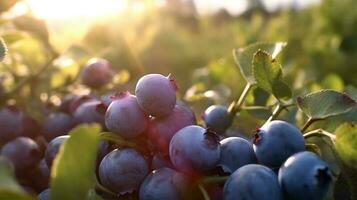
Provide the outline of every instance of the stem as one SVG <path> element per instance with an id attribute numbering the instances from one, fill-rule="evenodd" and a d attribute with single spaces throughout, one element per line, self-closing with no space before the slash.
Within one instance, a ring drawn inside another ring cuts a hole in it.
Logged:
<path id="1" fill-rule="evenodd" d="M 202 181 L 203 184 L 218 184 L 225 183 L 225 181 L 230 177 L 228 176 L 221 177 L 217 176 L 213 176 L 211 177 L 205 177 Z"/>
<path id="2" fill-rule="evenodd" d="M 123 146 L 135 148 L 137 147 L 136 143 L 126 140 L 117 135 L 113 133 L 105 132 L 104 132 L 100 134 L 100 137 L 105 140 L 107 140 L 113 142 L 118 145 Z"/>
<path id="3" fill-rule="evenodd" d="M 278 101 L 278 104 L 274 110 L 272 114 L 266 122 L 266 123 L 271 122 L 271 121 L 276 119 L 281 113 L 282 111 L 286 109 L 287 111 L 287 108 L 296 105 L 293 103 L 285 104 L 280 101 Z"/>
<path id="4" fill-rule="evenodd" d="M 204 198 L 204 200 L 210 200 L 209 194 L 208 194 L 206 190 L 201 183 L 199 185 L 198 183 L 198 188 L 199 188 Z"/>
<path id="5" fill-rule="evenodd" d="M 228 111 L 232 117 L 235 116 L 238 111 L 239 111 L 243 104 L 248 94 L 248 93 L 252 87 L 253 86 L 249 83 L 247 83 L 242 93 L 237 101 L 232 102 L 232 103 L 229 108 Z"/>
<path id="6" fill-rule="evenodd" d="M 334 142 L 336 138 L 337 137 L 333 134 L 326 131 L 322 129 L 318 129 L 316 130 L 315 130 L 308 132 L 303 135 L 305 139 L 312 137 L 321 137 L 321 136 L 330 138 L 333 143 L 334 143 Z"/>
<path id="7" fill-rule="evenodd" d="M 272 114 L 269 118 L 266 123 L 271 121 L 277 118 L 283 110 L 284 109 L 283 105 L 279 102 L 275 109 L 274 110 Z"/>
<path id="8" fill-rule="evenodd" d="M 95 185 L 96 189 L 97 189 L 101 191 L 105 192 L 113 196 L 117 197 L 118 195 L 107 188 L 100 184 L 98 180 L 96 178 L 96 187 Z"/>
<path id="9" fill-rule="evenodd" d="M 264 106 L 242 106 L 241 109 L 244 110 L 270 110 L 270 107 Z"/>
<path id="10" fill-rule="evenodd" d="M 305 124 L 304 125 L 302 129 L 301 128 L 301 132 L 305 132 L 308 128 L 310 125 L 319 120 L 323 120 L 321 119 L 317 119 L 309 118 Z"/>

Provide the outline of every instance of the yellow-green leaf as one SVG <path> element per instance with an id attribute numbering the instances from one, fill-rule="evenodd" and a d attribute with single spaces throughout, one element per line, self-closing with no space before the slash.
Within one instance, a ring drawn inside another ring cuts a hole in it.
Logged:
<path id="1" fill-rule="evenodd" d="M 100 125 L 82 125 L 71 131 L 69 139 L 63 144 L 57 157 L 54 161 L 51 176 L 52 177 L 51 184 L 51 200 L 62 200 L 64 199 L 69 200 L 88 199 L 94 188 L 96 183 L 95 174 L 95 163 L 98 143 L 100 139 Z"/>
<path id="2" fill-rule="evenodd" d="M 33 200 L 33 198 L 25 192 L 17 182 L 14 176 L 14 172 L 12 164 L 9 161 L 2 157 L 0 157 L 0 200 L 8 200 L 12 199 L 17 200 Z"/>
<path id="3" fill-rule="evenodd" d="M 252 69 L 252 62 L 254 54 L 259 50 L 263 50 L 267 52 L 271 55 L 274 60 L 276 57 L 286 45 L 286 43 L 284 42 L 271 43 L 269 42 L 264 42 L 262 43 L 255 43 L 248 46 L 244 48 L 234 49 L 233 52 L 234 58 L 244 78 L 251 84 L 255 84 L 255 80 L 253 76 Z"/>
<path id="4" fill-rule="evenodd" d="M 336 135 L 336 149 L 340 157 L 343 161 L 344 163 L 357 169 L 357 127 L 347 123 L 345 123 L 338 128 L 335 133 Z"/>
<path id="5" fill-rule="evenodd" d="M 253 60 L 253 75 L 257 85 L 261 88 L 268 92 L 272 94 L 277 98 L 291 97 L 291 91 L 289 87 L 283 82 L 282 77 L 282 70 L 280 64 L 274 59 L 272 57 L 268 52 L 262 50 L 258 50 L 254 55 Z"/>

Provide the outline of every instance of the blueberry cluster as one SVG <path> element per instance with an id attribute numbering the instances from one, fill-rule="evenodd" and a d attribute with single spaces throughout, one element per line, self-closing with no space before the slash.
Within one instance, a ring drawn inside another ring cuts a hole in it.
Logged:
<path id="1" fill-rule="evenodd" d="M 305 150 L 305 143 L 301 131 L 287 122 L 276 120 L 268 122 L 256 131 L 251 141 L 241 137 L 223 137 L 224 133 L 231 126 L 233 119 L 226 107 L 217 105 L 209 107 L 204 114 L 203 119 L 205 126 L 198 126 L 194 113 L 188 105 L 176 98 L 177 83 L 170 77 L 157 74 L 148 74 L 139 79 L 135 89 L 135 95 L 128 92 L 121 92 L 100 98 L 90 95 L 71 96 L 63 100 L 56 112 L 49 114 L 42 125 L 33 125 L 32 120 L 14 107 L 5 107 L 0 110 L 0 141 L 3 145 L 1 149 L 1 155 L 13 163 L 17 179 L 26 190 L 33 193 L 39 193 L 38 198 L 42 200 L 50 200 L 49 175 L 53 162 L 63 143 L 70 137 L 67 133 L 78 124 L 97 123 L 101 125 L 103 130 L 111 133 L 134 145 L 119 145 L 103 139 L 99 144 L 96 162 L 96 175 L 99 183 L 105 190 L 99 188 L 97 192 L 104 199 L 124 199 L 129 195 L 135 199 L 146 200 L 166 200 L 199 199 L 203 198 L 199 190 L 203 189 L 211 199 L 238 200 L 279 200 L 283 199 L 296 200 L 322 200 L 331 188 L 332 176 L 329 166 L 316 155 Z M 98 65 L 106 65 L 102 59 L 87 66 L 89 71 L 83 75 L 84 83 L 92 87 L 101 87 L 110 74 L 100 72 L 98 80 L 86 79 L 98 69 Z M 216 182 L 211 185 L 205 185 L 205 181 L 212 177 L 225 182 Z"/>

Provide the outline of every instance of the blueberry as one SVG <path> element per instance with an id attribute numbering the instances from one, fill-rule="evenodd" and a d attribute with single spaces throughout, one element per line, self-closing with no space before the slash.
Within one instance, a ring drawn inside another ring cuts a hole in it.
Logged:
<path id="1" fill-rule="evenodd" d="M 194 114 L 188 106 L 182 105 L 177 104 L 173 110 L 171 114 L 164 118 L 154 118 L 150 123 L 148 132 L 148 136 L 151 141 L 158 150 L 165 154 L 168 154 L 170 141 L 175 133 L 181 129 L 187 126 L 196 124 L 196 119 Z"/>
<path id="2" fill-rule="evenodd" d="M 82 104 L 77 108 L 73 115 L 73 119 L 75 124 L 77 125 L 82 124 L 98 123 L 103 127 L 101 128 L 105 129 L 105 113 L 107 108 L 102 102 L 98 101 L 91 101 Z"/>
<path id="3" fill-rule="evenodd" d="M 90 95 L 86 94 L 88 95 L 76 95 L 72 97 L 68 100 L 70 102 L 68 102 L 65 110 L 68 110 L 67 113 L 72 114 L 75 112 L 78 107 L 84 103 L 94 101 L 98 101 L 97 97 L 93 96 L 94 95 Z M 65 103 L 64 101 L 63 103 Z M 64 104 L 63 106 L 65 106 Z"/>
<path id="4" fill-rule="evenodd" d="M 20 176 L 16 177 L 21 180 L 25 180 L 25 182 L 26 186 L 30 186 L 31 188 L 37 192 L 40 192 L 45 189 L 48 188 L 49 184 L 50 172 L 48 167 L 44 159 L 41 159 L 41 160 L 35 167 L 30 169 L 24 170 Z"/>
<path id="5" fill-rule="evenodd" d="M 26 170 L 31 168 L 37 165 L 40 161 L 42 156 L 41 154 L 42 154 L 39 147 L 36 142 L 29 138 L 23 137 L 19 137 L 15 139 L 11 141 L 10 141 L 3 146 L 1 150 L 1 155 L 9 159 L 13 164 L 16 172 L 21 172 L 22 170 Z"/>
<path id="6" fill-rule="evenodd" d="M 170 77 L 166 77 L 162 75 L 158 74 L 149 74 L 140 78 L 136 86 L 135 93 L 137 97 L 138 102 L 141 108 L 149 115 L 156 117 L 162 117 L 166 116 L 170 114 L 174 108 L 176 103 L 176 86 L 174 81 Z"/>
<path id="7" fill-rule="evenodd" d="M 231 126 L 232 122 L 232 118 L 228 112 L 226 107 L 225 106 L 217 105 L 212 105 L 205 110 L 203 117 L 203 119 L 207 128 L 209 128 L 217 133 L 222 134 Z"/>
<path id="8" fill-rule="evenodd" d="M 140 188 L 139 197 L 140 200 L 164 200 L 162 199 L 171 200 L 179 200 L 184 199 L 184 197 L 187 192 L 188 186 L 190 182 L 187 177 L 183 174 L 176 171 L 172 169 L 164 167 L 157 170 L 151 172 L 145 179 L 142 184 Z"/>
<path id="9" fill-rule="evenodd" d="M 167 157 L 162 155 L 158 153 L 157 153 L 152 157 L 151 164 L 151 169 L 154 170 L 158 169 L 163 168 L 163 167 L 174 168 L 171 162 L 169 157 L 167 155 Z"/>
<path id="10" fill-rule="evenodd" d="M 286 159 L 295 153 L 305 150 L 305 144 L 303 136 L 299 129 L 292 125 L 284 121 L 275 120 L 264 124 L 259 130 L 258 128 L 254 136 L 253 143 L 254 150 L 258 160 L 258 162 L 272 168 L 279 168 L 283 163 Z"/>
<path id="11" fill-rule="evenodd" d="M 111 149 L 111 145 L 108 141 L 104 140 L 101 140 L 98 145 L 98 149 L 96 159 L 96 173 L 98 177 L 99 175 L 99 167 L 101 162 L 105 156 L 109 153 L 110 153 Z"/>
<path id="12" fill-rule="evenodd" d="M 42 191 L 38 196 L 38 200 L 50 200 L 50 189 L 46 189 Z"/>
<path id="13" fill-rule="evenodd" d="M 33 138 L 37 137 L 40 132 L 40 126 L 37 121 L 17 108 L 16 106 L 7 106 L 0 110 L 0 125 L 1 129 L 0 140 L 0 144 L 11 140 L 18 136 L 21 136 Z"/>
<path id="14" fill-rule="evenodd" d="M 323 200 L 332 185 L 332 174 L 329 167 L 327 163 L 322 160 L 315 154 L 311 152 L 304 151 L 304 152 L 297 153 L 287 159 L 280 169 L 279 172 L 279 181 L 285 195 L 287 199 L 292 200 L 303 200 L 307 199 L 312 200 Z"/>
<path id="15" fill-rule="evenodd" d="M 279 185 L 278 178 L 276 174 L 272 170 L 267 167 L 261 165 L 253 164 L 249 164 L 242 167 L 237 170 L 229 177 L 224 186 L 223 197 L 224 195 L 224 200 L 283 200 L 283 197 L 281 189 Z"/>
<path id="16" fill-rule="evenodd" d="M 109 62 L 107 60 L 98 58 L 93 58 L 88 61 L 88 62 L 84 67 L 81 75 L 82 83 L 91 88 L 96 88 L 94 89 L 100 88 L 106 85 L 111 81 L 113 76 L 113 72 Z"/>
<path id="17" fill-rule="evenodd" d="M 217 166 L 220 156 L 220 147 L 219 140 L 216 134 L 196 125 L 190 125 L 178 131 L 173 137 L 170 143 L 169 152 L 171 161 L 175 168 L 182 172 L 189 174 L 199 174 L 203 172 L 211 170 Z"/>
<path id="18" fill-rule="evenodd" d="M 38 136 L 41 131 L 41 127 L 39 123 L 33 118 L 25 114 L 23 114 L 21 126 L 19 133 L 20 137 L 21 136 L 32 138 L 36 138 Z"/>
<path id="19" fill-rule="evenodd" d="M 236 137 L 231 137 L 224 139 L 220 142 L 221 144 L 221 155 L 220 159 L 219 166 L 221 166 L 224 172 L 231 173 L 232 173 L 239 168 L 245 165 L 249 164 L 253 164 L 257 163 L 257 158 L 256 158 L 252 144 L 248 141 L 242 138 Z"/>
<path id="20" fill-rule="evenodd" d="M 117 193 L 122 194 L 129 193 L 135 190 L 138 190 L 141 183 L 149 172 L 148 164 L 142 155 L 141 155 L 134 149 L 127 148 L 120 150 L 116 149 L 105 156 L 100 165 L 99 170 L 99 177 L 102 184 L 109 189 Z"/>
<path id="21" fill-rule="evenodd" d="M 66 136 L 59 136 L 54 139 L 49 143 L 45 152 L 45 160 L 47 164 L 48 167 L 51 168 L 53 161 L 57 155 L 59 151 L 62 144 L 71 136 L 67 135 L 64 135 Z"/>
<path id="22" fill-rule="evenodd" d="M 146 131 L 148 124 L 148 118 L 143 112 L 138 105 L 136 97 L 128 92 L 117 94 L 116 99 L 111 103 L 106 112 L 105 119 L 105 124 L 109 131 L 116 133 L 126 138 L 133 138 L 138 136 Z"/>
<path id="23" fill-rule="evenodd" d="M 101 100 L 105 106 L 106 105 L 108 108 L 110 104 L 115 98 L 115 95 L 117 95 L 113 92 L 111 92 L 101 97 Z"/>
<path id="24" fill-rule="evenodd" d="M 71 116 L 65 113 L 59 113 L 61 112 L 57 113 L 54 113 L 49 116 L 44 123 L 42 129 L 42 133 L 46 140 L 49 141 L 59 136 L 68 134 L 71 129 L 72 129 L 74 125 L 73 120 Z"/>
<path id="25" fill-rule="evenodd" d="M 101 162 L 102 159 L 109 153 L 110 153 L 110 144 L 109 142 L 105 140 L 101 140 L 98 145 L 97 160 L 97 161 Z"/>
<path id="26" fill-rule="evenodd" d="M 23 115 L 23 113 L 19 111 L 16 107 L 12 106 L 8 106 L 3 108 L 0 110 L 0 125 L 1 129 L 0 140 L 0 145 L 5 143 L 19 136 L 19 134 L 21 127 Z"/>
<path id="27" fill-rule="evenodd" d="M 77 98 L 78 98 L 78 95 L 70 94 L 68 95 L 66 95 L 62 100 L 61 98 L 61 102 L 59 106 L 58 105 L 58 110 L 59 112 L 63 112 L 66 113 L 71 114 L 71 108 L 70 108 L 73 101 Z"/>

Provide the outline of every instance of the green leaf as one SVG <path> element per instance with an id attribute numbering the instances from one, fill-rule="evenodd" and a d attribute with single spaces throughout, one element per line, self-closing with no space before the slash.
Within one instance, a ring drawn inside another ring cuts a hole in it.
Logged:
<path id="1" fill-rule="evenodd" d="M 4 59 L 7 53 L 7 48 L 5 42 L 1 37 L 0 40 L 0 62 Z"/>
<path id="2" fill-rule="evenodd" d="M 22 200 L 33 200 L 33 198 L 27 194 L 25 192 L 17 182 L 14 176 L 14 172 L 12 164 L 9 161 L 2 157 L 0 157 L 0 200 L 7 200 L 11 199 Z"/>
<path id="3" fill-rule="evenodd" d="M 100 125 L 84 125 L 78 127 L 71 131 L 69 139 L 63 144 L 57 157 L 54 161 L 51 175 L 52 179 L 51 184 L 51 199 L 56 200 L 62 200 L 64 199 L 69 200 L 88 199 L 88 198 L 95 187 L 96 182 L 95 175 L 95 161 L 97 153 L 97 148 L 100 137 L 99 133 L 100 129 Z"/>
<path id="4" fill-rule="evenodd" d="M 252 62 L 254 54 L 259 50 L 261 50 L 265 51 L 271 55 L 274 60 L 276 57 L 286 45 L 287 43 L 283 42 L 279 42 L 275 43 L 266 42 L 264 43 L 255 43 L 248 46 L 244 48 L 234 49 L 233 52 L 234 58 L 243 76 L 247 81 L 247 82 L 251 84 L 255 84 L 255 80 L 252 73 Z"/>
<path id="5" fill-rule="evenodd" d="M 291 98 L 292 94 L 291 88 L 284 82 L 281 80 L 275 81 L 272 87 L 273 91 L 273 94 L 276 98 L 281 99 L 287 99 Z"/>
<path id="6" fill-rule="evenodd" d="M 350 86 L 347 86 L 345 90 L 346 90 L 345 92 L 349 95 L 355 100 L 357 101 L 357 88 L 353 86 L 349 85 Z"/>
<path id="7" fill-rule="evenodd" d="M 336 150 L 343 162 L 357 169 L 357 127 L 347 123 L 346 123 L 342 125 L 335 131 L 336 137 Z"/>
<path id="8" fill-rule="evenodd" d="M 259 87 L 272 94 L 278 99 L 287 97 L 287 98 L 291 97 L 291 91 L 289 87 L 283 82 L 282 77 L 282 70 L 280 64 L 274 59 L 270 56 L 268 52 L 259 50 L 254 54 L 253 61 L 253 75 L 256 82 Z"/>
<path id="9" fill-rule="evenodd" d="M 346 113 L 356 106 L 356 101 L 346 94 L 334 91 L 335 90 L 319 90 L 321 91 L 314 92 L 302 97 L 297 97 L 297 103 L 300 109 L 309 117 L 313 119 L 324 119 L 331 116 L 335 116 L 340 115 Z"/>
<path id="10" fill-rule="evenodd" d="M 265 106 L 266 105 L 270 95 L 269 93 L 259 87 L 255 87 L 255 89 L 253 91 L 254 102 L 253 105 L 261 106 Z"/>

